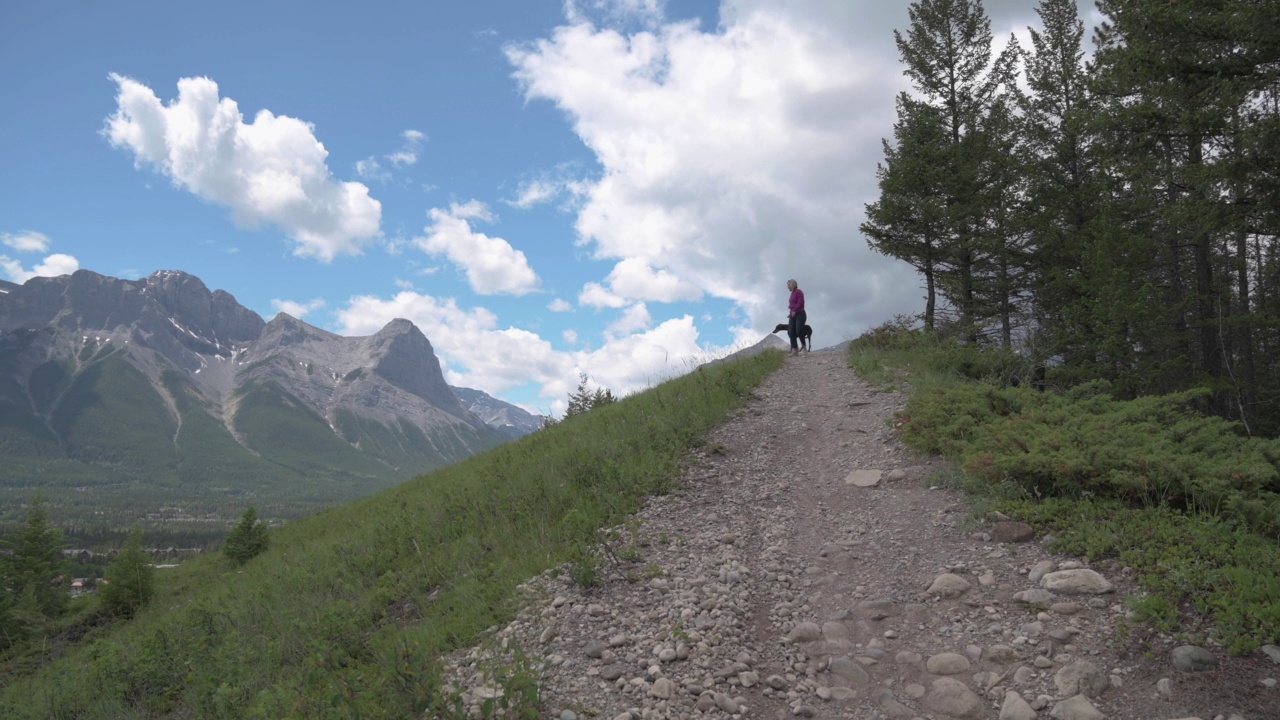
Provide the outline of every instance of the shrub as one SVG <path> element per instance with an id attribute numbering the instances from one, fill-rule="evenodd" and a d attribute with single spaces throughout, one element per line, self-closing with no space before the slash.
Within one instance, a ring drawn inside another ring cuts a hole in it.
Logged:
<path id="1" fill-rule="evenodd" d="M 154 595 L 155 589 L 154 570 L 141 543 L 142 531 L 132 531 L 120 554 L 107 568 L 104 577 L 106 583 L 98 592 L 102 608 L 108 614 L 130 617 Z"/>

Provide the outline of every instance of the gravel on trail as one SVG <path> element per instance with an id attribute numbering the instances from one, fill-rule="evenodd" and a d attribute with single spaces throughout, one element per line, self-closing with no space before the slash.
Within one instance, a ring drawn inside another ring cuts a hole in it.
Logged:
<path id="1" fill-rule="evenodd" d="M 451 655 L 447 684 L 461 688 L 463 705 L 480 718 L 484 703 L 508 692 L 497 680 L 518 647 L 540 678 L 541 717 L 565 719 L 646 720 L 652 718 L 943 718 L 1169 720 L 1184 718 L 1251 720 L 1280 717 L 1280 648 L 1237 659 L 1215 647 L 1182 649 L 1178 641 L 1127 622 L 1123 597 L 1139 592 L 1128 568 L 1052 555 L 1032 528 L 1000 517 L 975 519 L 963 494 L 942 484 L 944 462 L 917 456 L 899 442 L 891 422 L 907 398 L 869 386 L 848 369 L 845 352 L 819 351 L 792 357 L 761 385 L 752 401 L 716 429 L 691 456 L 677 493 L 654 498 L 603 545 L 595 584 L 583 590 L 562 569 L 532 578 L 523 587 L 529 604 L 510 625 L 495 630 L 484 644 Z"/>

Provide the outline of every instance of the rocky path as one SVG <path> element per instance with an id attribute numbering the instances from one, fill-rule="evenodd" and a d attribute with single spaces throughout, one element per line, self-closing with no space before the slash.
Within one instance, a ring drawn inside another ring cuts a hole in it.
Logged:
<path id="1" fill-rule="evenodd" d="M 607 543 L 596 584 L 586 591 L 551 572 L 528 582 L 529 608 L 482 647 L 456 655 L 453 675 L 471 709 L 506 691 L 494 679 L 513 662 L 507 649 L 522 647 L 542 674 L 543 716 L 562 720 L 678 718 L 942 718 L 1170 720 L 1177 718 L 1280 719 L 1280 651 L 1237 660 L 1215 649 L 1181 648 L 1171 637 L 1121 632 L 1124 594 L 1137 592 L 1123 567 L 1087 567 L 1077 559 L 1050 555 L 1024 525 L 999 520 L 975 522 L 962 495 L 935 485 L 941 463 L 912 456 L 887 424 L 906 398 L 878 392 L 847 369 L 843 352 L 817 352 L 792 358 L 762 385 L 755 400 L 714 432 L 691 464 L 679 493 L 655 499 Z"/>

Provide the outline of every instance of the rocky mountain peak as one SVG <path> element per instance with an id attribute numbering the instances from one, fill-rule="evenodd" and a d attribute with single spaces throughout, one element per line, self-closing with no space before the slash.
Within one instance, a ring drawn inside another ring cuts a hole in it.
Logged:
<path id="1" fill-rule="evenodd" d="M 428 339 L 413 323 L 405 319 L 398 318 L 391 321 L 368 340 L 373 372 L 394 385 L 460 417 L 466 415 L 464 408 L 444 381 L 440 364 Z"/>

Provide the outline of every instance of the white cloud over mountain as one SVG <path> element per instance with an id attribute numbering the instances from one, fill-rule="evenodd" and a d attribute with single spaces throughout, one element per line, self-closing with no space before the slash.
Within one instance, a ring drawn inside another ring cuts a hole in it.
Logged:
<path id="1" fill-rule="evenodd" d="M 149 87 L 128 77 L 112 74 L 110 79 L 118 85 L 117 111 L 107 119 L 104 133 L 112 145 L 132 151 L 137 166 L 149 166 L 170 178 L 175 186 L 230 209 L 237 224 L 250 228 L 269 223 L 282 229 L 295 244 L 294 254 L 329 262 L 338 256 L 359 254 L 380 232 L 381 205 L 362 183 L 337 181 L 327 166 L 328 152 L 316 137 L 312 125 L 298 119 L 261 110 L 246 124 L 235 100 L 220 97 L 217 84 L 207 77 L 180 78 L 177 98 L 164 104 Z"/>
<path id="2" fill-rule="evenodd" d="M 18 252 L 25 253 L 34 253 L 45 252 L 49 249 L 51 242 L 50 238 L 43 233 L 32 231 L 25 231 L 18 233 L 6 233 L 0 234 L 0 242 Z"/>
<path id="3" fill-rule="evenodd" d="M 54 277 L 71 274 L 80 269 L 79 261 L 74 257 L 67 254 L 56 253 L 50 255 L 30 269 L 26 269 L 20 261 L 0 254 L 0 269 L 13 282 L 21 284 L 34 277 Z"/>
<path id="4" fill-rule="evenodd" d="M 473 200 L 467 203 L 452 203 L 448 209 L 433 208 L 428 213 L 431 223 L 424 230 L 426 236 L 414 239 L 414 244 L 433 257 L 444 256 L 464 271 L 472 290 L 481 295 L 507 294 L 520 296 L 535 291 L 539 286 L 539 281 L 524 253 L 513 248 L 506 240 L 474 231 L 471 226 L 472 221 L 492 222 L 494 217 L 483 203 Z"/>

